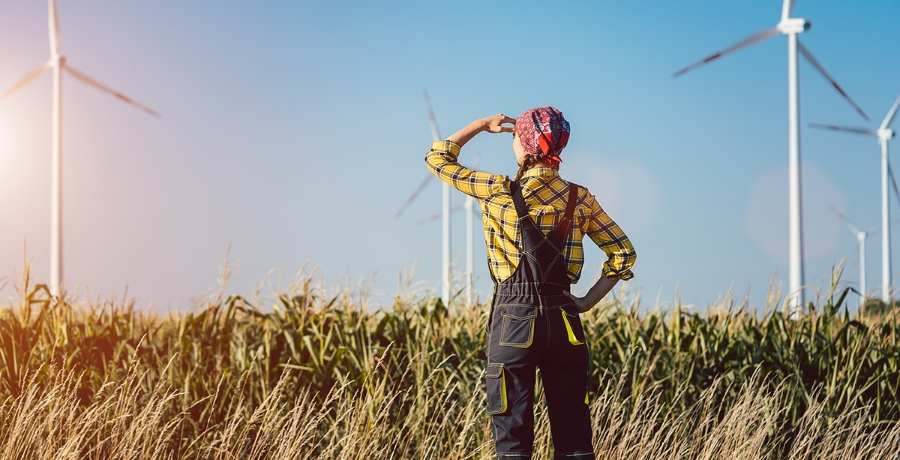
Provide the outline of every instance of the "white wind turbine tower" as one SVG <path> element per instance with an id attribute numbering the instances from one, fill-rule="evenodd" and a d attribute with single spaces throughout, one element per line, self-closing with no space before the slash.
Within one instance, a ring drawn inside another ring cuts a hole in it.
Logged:
<path id="1" fill-rule="evenodd" d="M 781 21 L 773 28 L 762 30 L 729 47 L 717 52 L 698 62 L 676 72 L 672 77 L 677 77 L 687 72 L 717 59 L 725 55 L 763 41 L 780 33 L 788 36 L 788 97 L 789 119 L 789 250 L 790 272 L 790 293 L 789 306 L 791 317 L 795 316 L 801 312 L 804 304 L 803 244 L 800 157 L 799 116 L 798 50 L 867 121 L 868 119 L 864 112 L 855 104 L 798 39 L 798 34 L 808 30 L 811 24 L 806 19 L 790 17 L 793 12 L 795 0 L 783 0 Z"/>
<path id="2" fill-rule="evenodd" d="M 876 137 L 881 148 L 882 222 L 882 226 L 885 230 L 882 235 L 882 298 L 885 303 L 890 304 L 892 300 L 891 290 L 892 280 L 891 253 L 891 233 L 888 223 L 890 219 L 890 200 L 888 186 L 888 176 L 893 177 L 890 167 L 888 153 L 888 142 L 896 134 L 889 127 L 895 117 L 900 105 L 899 97 L 887 114 L 879 128 L 875 130 L 860 128 L 852 128 L 830 125 L 810 124 L 813 127 L 835 131 L 840 131 Z"/>
<path id="3" fill-rule="evenodd" d="M 442 215 L 443 213 L 442 225 L 442 300 L 445 306 L 449 305 L 450 293 L 450 256 L 451 252 L 450 229 L 451 224 L 450 207 L 450 188 L 448 183 L 442 181 Z M 424 95 L 429 117 L 430 125 L 434 141 L 438 141 L 442 140 L 438 130 L 435 118 L 427 91 L 423 93 Z"/>
<path id="4" fill-rule="evenodd" d="M 861 305 L 865 304 L 867 296 L 866 275 L 866 250 L 865 246 L 867 238 L 880 230 L 881 226 L 877 226 L 865 231 L 858 230 L 845 216 L 832 206 L 831 210 L 836 214 L 839 219 L 845 223 L 856 238 L 859 253 L 860 279 L 860 287 Z"/>
<path id="5" fill-rule="evenodd" d="M 450 294 L 450 210 L 450 194 L 449 185 L 443 181 L 442 186 L 442 243 L 442 285 L 441 298 L 445 306 L 449 304 Z M 433 138 L 435 142 L 442 140 L 437 127 L 436 122 L 427 91 L 424 91 L 424 96 L 427 109 Z M 425 179 L 408 199 L 394 217 L 398 219 L 435 175 L 429 173 Z"/>
<path id="6" fill-rule="evenodd" d="M 64 56 L 59 54 L 59 28 L 55 0 L 48 0 L 49 20 L 50 60 L 24 77 L 4 93 L 0 95 L 1 100 L 40 76 L 49 69 L 53 69 L 52 173 L 51 182 L 51 254 L 50 288 L 53 295 L 61 295 L 61 284 L 63 280 L 62 193 L 61 123 L 62 71 L 67 71 L 72 77 L 100 90 L 108 93 L 127 103 L 131 104 L 158 118 L 159 114 L 151 109 L 136 102 L 124 95 L 107 87 L 96 80 L 70 66 Z"/>

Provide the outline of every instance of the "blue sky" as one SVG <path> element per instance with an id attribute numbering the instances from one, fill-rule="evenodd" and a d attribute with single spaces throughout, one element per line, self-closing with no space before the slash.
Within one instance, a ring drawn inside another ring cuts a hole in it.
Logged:
<path id="1" fill-rule="evenodd" d="M 70 287 L 136 295 L 139 304 L 180 309 L 214 283 L 227 246 L 241 263 L 234 291 L 248 290 L 274 268 L 290 277 L 308 260 L 329 285 L 374 275 L 375 290 L 393 295 L 399 273 L 413 267 L 422 287 L 438 286 L 440 256 L 440 223 L 416 224 L 439 210 L 440 188 L 435 180 L 399 221 L 392 217 L 427 173 L 422 159 L 431 141 L 421 90 L 428 89 L 444 137 L 477 118 L 501 112 L 514 116 L 533 106 L 552 105 L 563 111 L 574 129 L 561 171 L 566 178 L 588 187 L 633 241 L 639 255 L 631 288 L 671 302 L 677 290 L 684 303 L 708 304 L 731 288 L 760 304 L 773 274 L 786 281 L 787 211 L 787 43 L 782 35 L 673 80 L 672 72 L 780 20 L 779 1 L 518 2 L 132 2 L 59 0 L 62 48 L 71 65 L 161 112 L 158 120 L 71 79 L 64 80 L 64 140 L 66 275 Z M 868 126 L 807 63 L 800 64 L 808 282 L 815 285 L 832 265 L 849 255 L 845 281 L 858 282 L 854 238 L 827 210 L 834 204 L 861 228 L 880 224 L 879 152 L 873 139 L 809 130 L 808 121 L 874 127 L 900 93 L 899 4 L 891 1 L 819 2 L 799 0 L 795 11 L 814 25 L 800 38 L 873 120 Z M 45 76 L 0 104 L 0 278 L 21 270 L 24 240 L 39 282 L 49 277 L 50 78 Z M 8 0 L 0 4 L 0 90 L 48 59 L 47 6 L 39 1 Z M 469 164 L 480 149 L 483 170 L 510 175 L 516 170 L 508 136 L 481 135 L 465 148 L 460 161 Z M 880 240 L 872 239 L 868 251 L 869 288 L 874 290 L 880 279 Z M 482 238 L 478 237 L 475 256 L 479 290 L 490 291 Z M 463 267 L 464 220 L 459 213 L 454 222 L 454 251 Z M 599 249 L 588 249 L 584 279 L 591 279 L 604 259 Z"/>

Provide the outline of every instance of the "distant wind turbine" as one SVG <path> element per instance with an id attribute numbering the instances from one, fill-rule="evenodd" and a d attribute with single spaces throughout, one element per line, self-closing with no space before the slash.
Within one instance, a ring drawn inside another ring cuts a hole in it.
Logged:
<path id="1" fill-rule="evenodd" d="M 442 210 L 441 214 L 443 218 L 442 227 L 442 285 L 441 298 L 445 306 L 449 304 L 450 294 L 450 216 L 451 212 L 450 205 L 450 192 L 448 183 L 444 182 L 442 189 L 443 194 L 442 199 Z M 405 211 L 415 200 L 421 192 L 434 176 L 434 174 L 428 174 L 427 176 L 408 199 L 396 214 L 395 219 L 399 218 Z M 423 92 L 434 142 L 442 141 L 436 122 L 427 91 Z"/>
<path id="2" fill-rule="evenodd" d="M 48 0 L 49 20 L 50 60 L 24 77 L 0 96 L 1 100 L 37 78 L 48 70 L 53 69 L 52 173 L 51 188 L 51 259 L 50 282 L 51 292 L 56 295 L 61 295 L 60 285 L 63 281 L 62 195 L 61 121 L 62 79 L 62 70 L 67 71 L 72 77 L 111 95 L 156 117 L 161 116 L 157 112 L 108 87 L 69 65 L 65 57 L 59 54 L 60 34 L 55 0 Z"/>
<path id="3" fill-rule="evenodd" d="M 761 42 L 780 33 L 788 36 L 788 95 L 789 117 L 789 249 L 790 271 L 790 292 L 789 307 L 792 317 L 797 315 L 805 305 L 803 289 L 804 283 L 802 214 L 800 160 L 799 115 L 798 51 L 810 62 L 855 109 L 864 119 L 869 120 L 867 115 L 860 109 L 799 40 L 797 36 L 810 28 L 811 23 L 803 18 L 791 18 L 795 4 L 795 0 L 783 0 L 781 21 L 773 28 L 762 30 L 727 48 L 713 54 L 700 61 L 674 73 L 672 77 L 677 77 L 728 54 Z"/>
<path id="4" fill-rule="evenodd" d="M 857 245 L 859 253 L 860 279 L 860 289 L 861 303 L 864 304 L 867 297 L 866 274 L 866 239 L 880 230 L 882 226 L 877 226 L 865 231 L 860 231 L 841 213 L 831 205 L 832 212 L 836 214 L 838 218 L 846 224 L 857 240 Z"/>
<path id="5" fill-rule="evenodd" d="M 450 229 L 451 225 L 450 206 L 450 188 L 448 183 L 442 181 L 442 211 L 443 215 L 442 226 L 442 300 L 445 306 L 449 305 L 450 293 L 450 258 L 451 250 Z M 424 96 L 427 108 L 433 139 L 436 142 L 442 140 L 438 130 L 435 118 L 427 91 L 425 91 Z"/>
<path id="6" fill-rule="evenodd" d="M 882 235 L 882 300 L 889 305 L 892 300 L 891 288 L 892 282 L 891 251 L 891 232 L 888 226 L 890 220 L 889 175 L 896 193 L 900 194 L 893 176 L 890 166 L 888 154 L 888 141 L 895 136 L 895 132 L 889 128 L 895 117 L 900 106 L 900 98 L 899 96 L 876 131 L 863 128 L 853 128 L 831 125 L 811 124 L 812 127 L 834 131 L 839 131 L 876 137 L 881 148 L 882 216 L 882 227 L 886 229 Z"/>

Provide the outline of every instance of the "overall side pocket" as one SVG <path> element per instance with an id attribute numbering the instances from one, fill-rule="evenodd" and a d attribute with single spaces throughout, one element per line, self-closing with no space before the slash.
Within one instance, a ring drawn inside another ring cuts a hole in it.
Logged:
<path id="1" fill-rule="evenodd" d="M 485 373 L 487 391 L 487 409 L 486 413 L 490 415 L 506 412 L 507 408 L 507 396 L 504 367 L 503 363 L 488 363 Z"/>
<path id="2" fill-rule="evenodd" d="M 573 345 L 582 345 L 585 343 L 584 338 L 584 332 L 580 317 L 578 312 L 574 306 L 566 307 L 560 309 L 562 313 L 562 318 L 566 329 L 569 342 Z"/>

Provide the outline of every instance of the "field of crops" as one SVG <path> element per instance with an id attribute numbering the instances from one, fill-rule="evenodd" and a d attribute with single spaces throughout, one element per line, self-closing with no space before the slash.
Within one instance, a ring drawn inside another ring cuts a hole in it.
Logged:
<path id="1" fill-rule="evenodd" d="M 271 295 L 236 296 L 212 293 L 198 300 L 195 311 L 161 316 L 147 313 L 127 299 L 50 298 L 44 288 L 29 284 L 26 272 L 13 297 L 0 305 L 0 460 L 49 458 L 434 459 L 491 458 L 491 450 L 483 387 L 485 305 L 442 305 L 439 300 L 401 285 L 391 310 L 371 310 L 365 288 L 326 288 L 303 275 Z M 729 298 L 699 312 L 679 305 L 638 313 L 639 295 L 620 292 L 583 317 L 592 363 L 591 405 L 598 458 L 659 459 L 806 459 L 895 458 L 900 449 L 900 328 L 896 312 L 876 305 L 865 314 L 846 314 L 846 291 L 834 279 L 832 291 L 822 293 L 811 312 L 793 321 L 782 315 L 777 292 L 758 311 Z M 536 458 L 552 458 L 545 407 L 537 404 Z"/>

